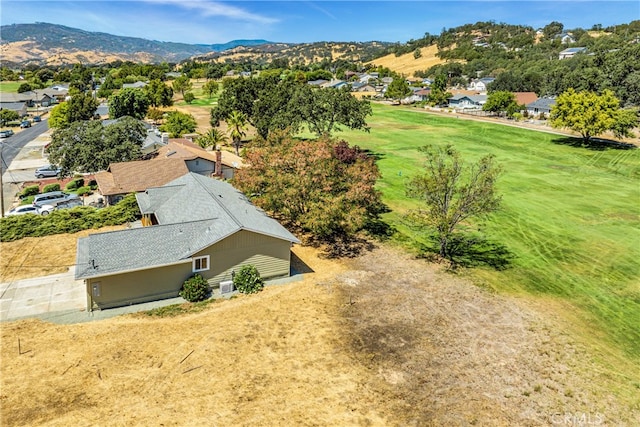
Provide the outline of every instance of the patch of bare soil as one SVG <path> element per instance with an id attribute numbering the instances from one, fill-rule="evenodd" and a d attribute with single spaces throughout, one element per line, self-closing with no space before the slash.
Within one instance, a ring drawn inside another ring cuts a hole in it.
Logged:
<path id="1" fill-rule="evenodd" d="M 618 425 L 638 414 L 619 403 L 613 391 L 604 390 L 586 352 L 561 335 L 538 314 L 516 300 L 493 295 L 420 260 L 384 246 L 357 258 L 341 261 L 322 258 L 314 248 L 296 247 L 294 251 L 299 261 L 312 270 L 302 281 L 267 288 L 261 293 L 218 302 L 201 312 L 168 318 L 155 318 L 140 314 L 75 325 L 54 325 L 35 320 L 1 323 L 0 399 L 2 425 L 307 425 L 550 425 L 555 414 L 584 413 L 604 417 L 605 424 Z"/>

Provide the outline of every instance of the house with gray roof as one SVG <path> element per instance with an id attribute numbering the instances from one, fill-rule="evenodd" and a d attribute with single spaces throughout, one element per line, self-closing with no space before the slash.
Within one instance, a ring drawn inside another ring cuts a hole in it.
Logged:
<path id="1" fill-rule="evenodd" d="M 543 117 L 548 118 L 552 108 L 555 104 L 556 100 L 552 98 L 540 98 L 526 105 L 526 109 L 528 114 L 533 117 Z"/>
<path id="2" fill-rule="evenodd" d="M 559 53 L 559 58 L 560 60 L 574 57 L 577 54 L 581 53 L 585 53 L 587 49 L 586 47 L 572 47 L 574 48 L 569 48 L 565 49 Z"/>
<path id="3" fill-rule="evenodd" d="M 227 282 L 245 265 L 254 265 L 264 279 L 290 276 L 290 246 L 300 241 L 276 221 L 257 208 L 241 193 L 228 183 L 193 173 L 189 173 L 160 187 L 150 188 L 136 196 L 143 218 L 143 227 L 93 234 L 78 240 L 75 278 L 85 280 L 88 310 L 109 308 L 174 297 L 178 295 L 184 281 L 197 273 L 208 281 L 214 292 L 226 291 Z"/>
<path id="4" fill-rule="evenodd" d="M 448 99 L 448 106 L 452 108 L 461 109 L 481 109 L 487 100 L 487 95 L 472 95 L 458 94 Z"/>

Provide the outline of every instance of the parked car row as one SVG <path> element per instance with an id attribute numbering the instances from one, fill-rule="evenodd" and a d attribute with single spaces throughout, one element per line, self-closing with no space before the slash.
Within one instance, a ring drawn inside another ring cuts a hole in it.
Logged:
<path id="1" fill-rule="evenodd" d="M 5 213 L 5 216 L 9 216 L 29 214 L 47 215 L 55 210 L 71 208 L 84 205 L 83 200 L 76 195 L 67 193 L 60 191 L 45 193 L 34 196 L 34 202 L 30 204 L 21 205 L 14 208 Z"/>

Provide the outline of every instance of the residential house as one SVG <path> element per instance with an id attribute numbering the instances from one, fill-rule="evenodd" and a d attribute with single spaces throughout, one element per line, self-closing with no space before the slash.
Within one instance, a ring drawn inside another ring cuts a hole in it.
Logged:
<path id="1" fill-rule="evenodd" d="M 477 79 L 473 79 L 470 83 L 467 89 L 479 92 L 487 92 L 488 86 L 489 84 L 495 80 L 495 78 L 491 77 L 483 77 L 485 78 Z"/>
<path id="2" fill-rule="evenodd" d="M 241 158 L 232 153 L 225 151 L 210 152 L 187 140 L 179 139 L 171 139 L 150 156 L 150 159 L 137 161 L 112 163 L 107 170 L 97 173 L 95 177 L 100 193 L 104 198 L 107 205 L 115 204 L 128 194 L 142 192 L 148 188 L 162 185 L 189 172 L 225 179 L 232 178 L 236 170 L 243 166 Z"/>
<path id="3" fill-rule="evenodd" d="M 516 101 L 518 105 L 523 105 L 525 106 L 537 100 L 538 98 L 535 92 L 514 92 L 514 94 Z"/>
<path id="4" fill-rule="evenodd" d="M 325 84 L 330 82 L 324 79 L 318 79 L 316 80 L 308 81 L 307 84 L 316 87 L 321 87 Z"/>
<path id="5" fill-rule="evenodd" d="M 374 92 L 376 91 L 375 87 L 370 84 L 366 83 L 354 82 L 351 86 L 351 90 L 354 92 Z"/>
<path id="6" fill-rule="evenodd" d="M 571 33 L 562 33 L 555 36 L 554 39 L 559 39 L 562 44 L 571 44 L 577 42 Z"/>
<path id="7" fill-rule="evenodd" d="M 126 83 L 122 85 L 123 90 L 124 89 L 129 88 L 143 88 L 149 83 L 141 81 L 138 81 L 134 83 Z"/>
<path id="8" fill-rule="evenodd" d="M 576 47 L 572 48 L 569 48 L 565 49 L 559 53 L 559 58 L 560 60 L 574 57 L 577 54 L 581 53 L 586 52 L 587 48 L 585 47 Z"/>
<path id="9" fill-rule="evenodd" d="M 206 279 L 214 292 L 219 294 L 230 290 L 229 283 L 236 272 L 246 265 L 254 265 L 263 279 L 289 276 L 291 271 L 291 245 L 300 241 L 276 221 L 250 203 L 248 199 L 228 183 L 193 173 L 189 173 L 160 187 L 152 187 L 136 196 L 146 226 L 90 235 L 78 240 L 75 279 L 85 281 L 88 310 L 109 308 L 174 297 L 178 295 L 184 281 L 196 273 Z"/>
<path id="10" fill-rule="evenodd" d="M 379 80 L 381 81 L 383 85 L 387 85 L 393 82 L 393 77 L 384 77 Z"/>
<path id="11" fill-rule="evenodd" d="M 348 83 L 342 80 L 338 80 L 332 79 L 332 80 L 321 85 L 322 88 L 332 88 L 339 89 L 343 87 L 348 85 Z"/>
<path id="12" fill-rule="evenodd" d="M 448 106 L 452 108 L 461 109 L 481 109 L 484 104 L 485 104 L 487 99 L 487 95 L 474 95 L 458 94 L 448 99 Z"/>
<path id="13" fill-rule="evenodd" d="M 555 99 L 551 98 L 540 98 L 535 101 L 526 105 L 527 113 L 532 117 L 544 118 L 548 118 L 552 108 L 555 103 Z"/>
<path id="14" fill-rule="evenodd" d="M 27 115 L 27 103 L 25 102 L 4 102 L 4 99 L 0 104 L 0 110 L 6 110 L 13 111 L 17 112 L 20 117 L 23 117 Z"/>
<path id="15" fill-rule="evenodd" d="M 420 102 L 427 101 L 430 95 L 431 90 L 429 89 L 420 89 L 415 91 L 411 97 L 414 103 L 415 102 Z"/>

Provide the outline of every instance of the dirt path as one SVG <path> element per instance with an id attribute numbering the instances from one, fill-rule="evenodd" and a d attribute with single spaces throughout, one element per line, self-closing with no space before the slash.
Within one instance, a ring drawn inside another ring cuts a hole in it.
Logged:
<path id="1" fill-rule="evenodd" d="M 99 423 L 105 425 L 398 425 L 550 425 L 557 414 L 587 414 L 604 417 L 608 425 L 623 425 L 638 416 L 612 393 L 610 373 L 593 367 L 589 354 L 556 331 L 562 329 L 516 299 L 496 296 L 392 248 L 381 247 L 356 259 L 343 261 L 325 260 L 312 248 L 295 247 L 295 252 L 313 271 L 303 281 L 269 288 L 259 294 L 215 303 L 203 312 L 169 318 L 132 315 L 84 324 L 61 326 L 33 320 L 1 324 L 0 396 L 2 425 L 70 425 Z M 615 387 L 631 387 L 621 382 Z"/>

